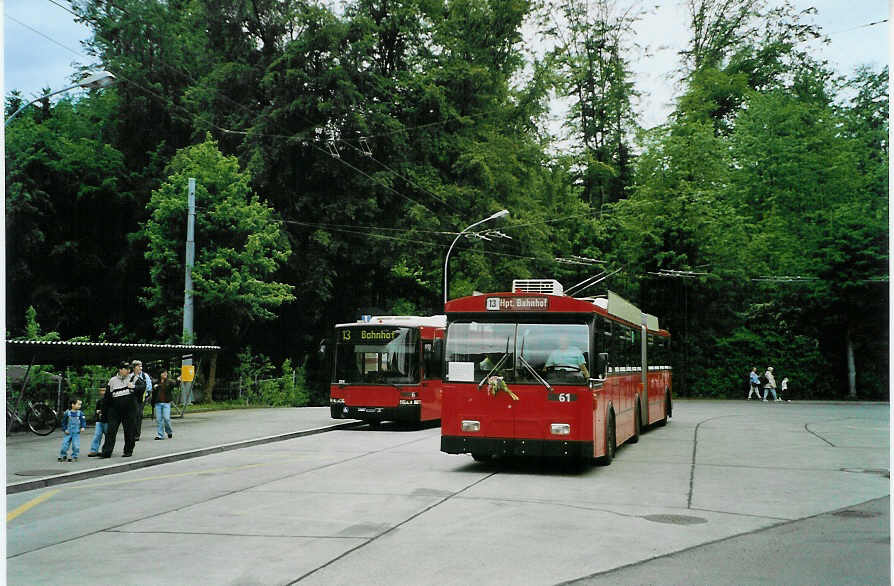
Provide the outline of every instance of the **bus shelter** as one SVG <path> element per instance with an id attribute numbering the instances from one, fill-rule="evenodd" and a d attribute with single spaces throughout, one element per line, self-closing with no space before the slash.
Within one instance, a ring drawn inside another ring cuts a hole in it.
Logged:
<path id="1" fill-rule="evenodd" d="M 6 340 L 6 365 L 27 365 L 21 381 L 22 391 L 26 387 L 31 369 L 35 364 L 50 364 L 55 366 L 98 365 L 114 365 L 123 360 L 137 359 L 143 361 L 180 359 L 189 362 L 204 355 L 216 354 L 221 346 L 132 343 L 43 341 L 25 340 Z M 183 376 L 184 382 L 188 378 L 190 382 L 184 384 L 178 409 L 181 415 L 185 409 L 190 390 L 192 377 Z"/>

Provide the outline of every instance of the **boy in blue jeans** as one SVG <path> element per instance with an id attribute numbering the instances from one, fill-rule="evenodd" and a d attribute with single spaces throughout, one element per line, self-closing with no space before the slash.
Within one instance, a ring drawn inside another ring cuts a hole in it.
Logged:
<path id="1" fill-rule="evenodd" d="M 62 426 L 64 434 L 60 450 L 59 462 L 66 461 L 77 461 L 80 449 L 80 432 L 86 429 L 86 418 L 84 414 L 81 410 L 81 401 L 78 399 L 72 399 L 70 403 L 70 409 L 65 411 L 62 418 Z M 68 452 L 69 446 L 72 446 L 72 457 L 68 459 Z"/>

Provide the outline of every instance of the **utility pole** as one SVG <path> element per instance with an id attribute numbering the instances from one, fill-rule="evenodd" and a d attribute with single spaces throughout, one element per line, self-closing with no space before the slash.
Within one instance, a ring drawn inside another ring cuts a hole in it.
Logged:
<path id="1" fill-rule="evenodd" d="M 183 344 L 194 344 L 193 319 L 194 314 L 193 301 L 193 289 L 192 274 L 195 258 L 195 190 L 196 182 L 195 178 L 188 178 L 188 216 L 186 246 L 185 273 L 185 286 L 183 316 Z M 183 411 L 191 398 L 194 375 L 194 368 L 191 354 L 182 357 L 181 376 L 182 381 L 181 406 Z"/>

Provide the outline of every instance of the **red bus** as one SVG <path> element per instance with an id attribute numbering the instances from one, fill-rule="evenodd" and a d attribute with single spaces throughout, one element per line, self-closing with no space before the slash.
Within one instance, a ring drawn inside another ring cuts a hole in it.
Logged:
<path id="1" fill-rule="evenodd" d="M 659 328 L 658 319 L 643 312 L 611 291 L 605 296 L 582 298 L 567 297 L 558 281 L 539 280 L 514 280 L 512 292 L 480 294 L 453 300 L 446 304 L 447 323 L 441 451 L 453 454 L 470 453 L 477 462 L 501 456 L 541 456 L 610 463 L 619 445 L 637 442 L 641 431 L 650 425 L 665 425 L 672 412 L 670 352 L 670 333 Z"/>
<path id="2" fill-rule="evenodd" d="M 335 348 L 330 393 L 331 417 L 338 419 L 361 419 L 377 426 L 383 420 L 411 423 L 439 420 L 441 416 L 441 371 L 443 363 L 443 342 L 446 320 L 445 315 L 427 317 L 411 316 L 375 316 L 366 321 L 335 325 Z"/>

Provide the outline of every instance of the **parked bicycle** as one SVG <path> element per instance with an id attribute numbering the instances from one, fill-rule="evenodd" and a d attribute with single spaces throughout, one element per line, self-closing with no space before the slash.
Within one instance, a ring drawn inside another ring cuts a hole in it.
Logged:
<path id="1" fill-rule="evenodd" d="M 21 394 L 7 392 L 6 411 L 6 432 L 8 436 L 17 424 L 28 429 L 35 434 L 43 436 L 48 435 L 54 431 L 58 424 L 58 417 L 56 411 L 42 401 L 36 402 L 26 398 Z"/>

